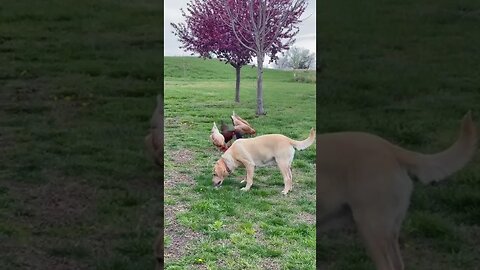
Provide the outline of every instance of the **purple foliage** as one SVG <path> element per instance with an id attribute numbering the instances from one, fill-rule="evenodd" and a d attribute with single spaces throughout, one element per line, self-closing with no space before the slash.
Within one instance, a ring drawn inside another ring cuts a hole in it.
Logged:
<path id="1" fill-rule="evenodd" d="M 230 26 L 225 23 L 221 18 L 225 17 L 225 9 L 218 0 L 193 0 L 187 4 L 187 11 L 182 10 L 182 15 L 186 21 L 182 23 L 171 23 L 175 30 L 174 33 L 182 44 L 181 48 L 187 51 L 197 53 L 202 57 L 207 58 L 211 58 L 213 53 L 218 58 L 225 61 L 235 67 L 240 67 L 249 63 L 252 58 L 252 52 L 248 49 L 242 46 L 237 40 Z"/>

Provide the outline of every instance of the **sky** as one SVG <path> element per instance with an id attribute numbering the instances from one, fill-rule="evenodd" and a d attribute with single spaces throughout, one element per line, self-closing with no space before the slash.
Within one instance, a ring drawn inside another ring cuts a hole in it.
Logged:
<path id="1" fill-rule="evenodd" d="M 164 6 L 164 40 L 165 44 L 164 51 L 164 55 L 169 56 L 190 56 L 192 52 L 186 52 L 179 48 L 180 44 L 172 32 L 174 28 L 169 24 L 172 22 L 177 23 L 183 21 L 181 14 L 180 8 L 186 9 L 187 4 L 191 0 L 166 0 Z M 312 52 L 316 52 L 316 0 L 308 0 L 308 5 L 301 18 L 304 19 L 299 25 L 299 32 L 296 36 L 296 42 L 292 45 L 299 47 L 306 48 Z"/>

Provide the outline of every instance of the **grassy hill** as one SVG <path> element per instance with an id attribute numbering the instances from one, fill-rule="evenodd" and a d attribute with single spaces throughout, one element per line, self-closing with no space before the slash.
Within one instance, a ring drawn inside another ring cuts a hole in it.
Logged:
<path id="1" fill-rule="evenodd" d="M 211 79 L 218 80 L 235 80 L 235 69 L 230 65 L 216 59 L 203 59 L 196 57 L 170 57 L 168 56 L 164 58 L 164 76 L 165 80 L 175 79 L 176 80 L 207 80 Z M 286 71 L 275 69 L 264 68 L 264 80 L 268 81 L 289 82 L 294 81 L 294 73 L 290 71 Z M 251 80 L 256 79 L 257 75 L 257 69 L 252 65 L 247 65 L 242 68 L 242 79 Z M 310 71 L 297 72 L 295 73 L 306 74 L 305 76 L 310 78 L 314 83 L 315 71 Z"/>
<path id="2" fill-rule="evenodd" d="M 293 72 L 265 70 L 264 97 L 267 116 L 255 118 L 256 98 L 256 70 L 247 67 L 242 69 L 241 100 L 240 104 L 234 103 L 235 79 L 234 69 L 215 60 L 204 60 L 195 58 L 165 57 L 165 195 L 166 269 L 191 269 L 195 267 L 213 269 L 315 269 L 315 146 L 297 153 L 293 165 L 294 191 L 287 196 L 282 195 L 283 182 L 280 172 L 276 167 L 256 168 L 253 189 L 242 193 L 240 181 L 245 175 L 245 170 L 241 168 L 228 178 L 220 189 L 214 189 L 211 182 L 213 166 L 221 154 L 208 139 L 214 121 L 230 123 L 229 117 L 233 110 L 253 125 L 259 135 L 271 133 L 281 133 L 296 139 L 306 138 L 310 129 L 315 126 L 315 84 L 293 82 Z M 188 68 L 186 72 L 181 71 L 183 66 Z"/>

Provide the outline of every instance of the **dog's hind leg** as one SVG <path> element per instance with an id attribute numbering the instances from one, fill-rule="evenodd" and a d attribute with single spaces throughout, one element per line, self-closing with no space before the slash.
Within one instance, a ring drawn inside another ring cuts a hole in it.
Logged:
<path id="1" fill-rule="evenodd" d="M 398 235 L 399 234 L 395 235 L 393 241 L 390 243 L 393 245 L 394 255 L 394 264 L 396 268 L 394 269 L 398 269 L 402 270 L 404 269 L 404 265 L 399 245 Z"/>
<path id="2" fill-rule="evenodd" d="M 394 234 L 391 230 L 392 228 L 384 218 L 375 213 L 359 213 L 354 210 L 353 214 L 355 222 L 362 237 L 373 260 L 377 270 L 402 270 L 401 268 L 397 268 L 395 261 L 396 254 L 393 243 L 394 239 Z"/>
<path id="3" fill-rule="evenodd" d="M 393 212 L 395 216 L 394 222 L 392 230 L 393 234 L 393 239 L 390 243 L 392 247 L 393 251 L 392 256 L 395 268 L 396 269 L 404 270 L 404 265 L 400 249 L 399 240 L 401 228 L 402 223 L 406 215 L 410 201 L 410 197 L 413 187 L 411 180 L 406 172 L 401 172 L 393 178 L 396 179 L 397 183 L 405 183 L 398 187 L 397 191 L 400 196 L 397 198 L 395 210 Z"/>
<path id="4" fill-rule="evenodd" d="M 290 191 L 294 190 L 293 189 L 293 181 L 291 167 L 291 162 L 288 166 L 288 171 L 287 169 L 288 177 L 290 180 Z"/>
<path id="5" fill-rule="evenodd" d="M 372 258 L 375 264 L 377 270 L 403 270 L 404 268 L 399 248 L 398 239 L 402 222 L 408 208 L 411 193 L 413 184 L 405 171 L 396 162 L 386 162 L 382 164 L 376 164 L 377 167 L 383 167 L 382 171 L 378 170 L 374 171 L 370 170 L 371 166 L 363 166 L 364 170 L 359 170 L 356 177 L 364 181 L 353 182 L 358 184 L 351 187 L 352 190 L 361 190 L 361 192 L 355 192 L 349 199 L 348 204 L 352 211 L 353 218 Z"/>
<path id="6" fill-rule="evenodd" d="M 407 211 L 408 207 L 409 199 L 409 195 L 404 197 L 404 201 L 401 201 L 398 206 L 396 210 L 396 214 L 397 214 L 394 225 L 393 230 L 393 239 L 390 244 L 392 245 L 393 252 L 392 255 L 393 256 L 394 264 L 396 268 L 394 269 L 399 269 L 403 270 L 404 269 L 404 265 L 400 249 L 399 240 L 400 232 L 402 223 Z"/>
<path id="7" fill-rule="evenodd" d="M 290 166 L 288 162 L 277 162 L 277 164 L 282 174 L 284 182 L 284 190 L 283 188 L 282 194 L 286 195 L 288 192 L 292 190 L 292 177 L 291 170 Z"/>
<path id="8" fill-rule="evenodd" d="M 375 201 L 368 200 L 369 203 L 358 203 L 352 205 L 352 212 L 354 220 L 362 237 L 364 240 L 374 262 L 377 270 L 403 270 L 404 266 L 400 251 L 398 240 L 402 220 L 408 207 L 409 187 L 407 184 L 402 191 L 407 193 L 393 193 L 391 197 L 381 197 L 382 204 L 375 203 Z M 400 187 L 397 191 L 402 190 Z"/>

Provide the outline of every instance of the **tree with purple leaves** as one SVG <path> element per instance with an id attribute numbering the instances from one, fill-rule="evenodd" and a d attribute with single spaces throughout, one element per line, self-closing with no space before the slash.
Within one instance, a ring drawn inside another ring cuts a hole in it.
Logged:
<path id="1" fill-rule="evenodd" d="M 230 28 L 239 44 L 250 51 L 257 59 L 257 115 L 265 115 L 263 96 L 263 63 L 266 55 L 270 56 L 270 62 L 274 61 L 278 59 L 277 52 L 288 49 L 290 45 L 294 43 L 294 37 L 299 31 L 298 24 L 301 22 L 300 17 L 305 10 L 307 4 L 307 0 L 212 0 L 210 1 L 220 3 L 224 11 L 218 14 L 224 23 L 230 25 Z"/>
<path id="2" fill-rule="evenodd" d="M 231 27 L 219 19 L 226 16 L 226 11 L 220 1 L 216 0 L 193 0 L 187 4 L 187 11 L 182 10 L 182 15 L 185 19 L 185 23 L 171 23 L 174 29 L 173 33 L 177 36 L 184 50 L 199 54 L 202 58 L 211 58 L 214 54 L 218 60 L 222 60 L 234 67 L 236 71 L 236 78 L 235 101 L 240 103 L 240 87 L 241 67 L 252 61 L 253 52 L 249 49 L 241 45 L 237 40 Z"/>

